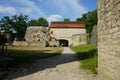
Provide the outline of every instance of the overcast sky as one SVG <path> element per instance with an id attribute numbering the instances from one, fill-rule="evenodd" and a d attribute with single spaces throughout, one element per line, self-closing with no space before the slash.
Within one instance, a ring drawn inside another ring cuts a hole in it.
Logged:
<path id="1" fill-rule="evenodd" d="M 32 19 L 36 19 L 40 17 L 42 17 L 46 18 L 49 22 L 52 21 L 61 21 L 65 18 L 71 18 L 69 19 L 73 21 L 77 19 L 75 18 L 81 17 L 83 13 L 85 13 L 89 11 L 91 11 L 97 8 L 97 0 L 0 0 L 0 19 L 4 16 L 11 16 L 15 14 L 20 14 L 20 13 L 24 14 L 29 15 L 29 18 Z"/>

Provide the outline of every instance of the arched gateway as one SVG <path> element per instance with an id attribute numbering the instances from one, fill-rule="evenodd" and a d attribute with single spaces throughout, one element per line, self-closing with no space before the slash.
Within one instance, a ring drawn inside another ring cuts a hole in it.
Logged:
<path id="1" fill-rule="evenodd" d="M 64 39 L 59 39 L 59 45 L 65 47 L 69 46 L 69 41 Z"/>

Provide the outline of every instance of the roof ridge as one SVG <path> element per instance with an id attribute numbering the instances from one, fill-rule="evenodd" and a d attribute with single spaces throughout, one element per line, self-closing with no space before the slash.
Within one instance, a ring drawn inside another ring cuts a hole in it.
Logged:
<path id="1" fill-rule="evenodd" d="M 86 28 L 86 25 L 84 23 L 76 22 L 51 22 L 50 27 L 51 28 Z"/>

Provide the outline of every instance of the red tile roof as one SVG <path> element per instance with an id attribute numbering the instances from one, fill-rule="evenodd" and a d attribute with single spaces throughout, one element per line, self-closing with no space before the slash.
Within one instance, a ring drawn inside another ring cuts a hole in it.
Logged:
<path id="1" fill-rule="evenodd" d="M 85 24 L 80 22 L 51 22 L 50 27 L 51 28 L 86 28 Z"/>

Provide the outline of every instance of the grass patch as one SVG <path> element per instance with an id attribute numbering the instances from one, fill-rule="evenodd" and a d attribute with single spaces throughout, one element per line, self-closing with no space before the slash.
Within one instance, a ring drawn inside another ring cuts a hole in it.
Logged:
<path id="1" fill-rule="evenodd" d="M 98 59 L 97 61 L 97 56 L 94 56 L 94 57 L 83 60 L 79 61 L 82 63 L 81 67 L 82 69 L 86 69 L 95 71 L 96 66 L 97 68 L 98 61 L 97 63 Z"/>
<path id="2" fill-rule="evenodd" d="M 76 56 L 80 61 L 82 63 L 81 68 L 95 71 L 96 68 L 98 64 L 97 61 L 97 47 L 95 45 L 89 44 L 87 45 L 81 45 L 72 47 L 70 48 L 76 52 Z"/>
<path id="3" fill-rule="evenodd" d="M 12 67 L 16 67 L 20 65 L 21 64 L 28 63 L 32 63 L 34 60 L 46 58 L 54 56 L 59 55 L 61 54 L 62 50 L 61 48 L 41 48 L 27 47 L 8 47 L 8 50 L 6 52 L 0 51 L 0 53 L 3 53 L 3 56 L 0 57 L 4 57 L 8 59 L 6 59 L 2 58 L 5 60 L 0 60 L 0 65 L 1 67 L 5 67 L 7 69 Z"/>
<path id="4" fill-rule="evenodd" d="M 71 49 L 77 53 L 78 54 L 76 54 L 78 59 L 81 60 L 93 57 L 93 56 L 97 55 L 97 49 L 95 45 L 89 44 L 87 45 L 82 45 L 71 47 Z"/>

